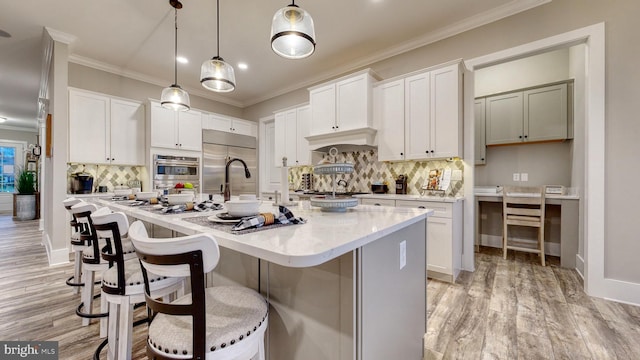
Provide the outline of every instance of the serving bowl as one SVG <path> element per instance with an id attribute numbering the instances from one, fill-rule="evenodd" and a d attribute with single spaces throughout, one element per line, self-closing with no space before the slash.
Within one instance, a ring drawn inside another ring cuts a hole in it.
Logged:
<path id="1" fill-rule="evenodd" d="M 156 198 L 158 195 L 158 193 L 156 192 L 136 192 L 135 195 L 137 200 L 149 200 L 152 198 Z"/>
<path id="2" fill-rule="evenodd" d="M 166 198 L 169 204 L 172 205 L 186 204 L 188 202 L 192 202 L 194 197 L 195 196 L 191 193 L 182 193 L 178 194 L 172 194 L 166 195 Z"/>
<path id="3" fill-rule="evenodd" d="M 128 195 L 132 194 L 132 190 L 129 188 L 125 189 L 114 189 L 114 194 L 117 196 L 121 196 Z"/>
<path id="4" fill-rule="evenodd" d="M 253 216 L 259 214 L 259 209 L 261 202 L 260 200 L 230 200 L 225 203 L 225 207 L 229 215 L 234 216 Z"/>

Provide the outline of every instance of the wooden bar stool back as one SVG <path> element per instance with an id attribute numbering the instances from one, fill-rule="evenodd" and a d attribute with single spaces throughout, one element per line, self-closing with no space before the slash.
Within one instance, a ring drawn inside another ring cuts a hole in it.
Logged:
<path id="1" fill-rule="evenodd" d="M 265 359 L 264 336 L 268 321 L 268 306 L 266 300 L 254 290 L 238 286 L 222 286 L 205 288 L 205 274 L 213 270 L 219 261 L 220 254 L 217 242 L 210 234 L 201 234 L 172 238 L 157 239 L 149 238 L 143 224 L 137 220 L 130 227 L 129 234 L 143 268 L 147 306 L 154 312 L 148 331 L 147 354 L 150 359 L 249 359 L 254 358 Z M 162 302 L 152 298 L 149 294 L 150 285 L 148 272 L 169 277 L 177 276 L 181 277 L 190 276 L 192 293 L 169 303 Z"/>
<path id="2" fill-rule="evenodd" d="M 137 256 L 131 257 L 126 251 L 132 246 L 126 236 L 129 229 L 129 223 L 126 215 L 121 212 L 109 212 L 99 214 L 95 213 L 91 215 L 93 226 L 96 231 L 98 239 L 103 240 L 106 245 L 102 248 L 101 257 L 106 261 L 114 264 L 102 274 L 102 296 L 106 298 L 109 308 L 108 347 L 108 359 L 131 359 L 132 340 L 133 334 L 133 314 L 134 304 L 145 302 L 144 291 L 144 282 L 141 266 Z M 166 296 L 181 290 L 184 278 L 159 276 L 149 273 L 151 293 L 154 298 Z"/>
<path id="3" fill-rule="evenodd" d="M 503 189 L 503 253 L 504 259 L 506 259 L 508 249 L 539 254 L 542 266 L 545 266 L 544 239 L 545 203 L 545 195 L 542 187 L 517 187 L 505 186 Z M 509 239 L 508 234 L 509 226 L 520 226 L 533 227 L 538 229 L 537 243 L 535 247 L 528 246 L 520 239 Z"/>

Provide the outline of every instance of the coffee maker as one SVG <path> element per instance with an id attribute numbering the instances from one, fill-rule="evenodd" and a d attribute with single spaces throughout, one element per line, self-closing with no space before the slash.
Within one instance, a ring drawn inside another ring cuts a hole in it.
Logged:
<path id="1" fill-rule="evenodd" d="M 93 176 L 87 173 L 75 173 L 71 175 L 71 192 L 74 194 L 91 194 L 93 191 Z"/>
<path id="2" fill-rule="evenodd" d="M 396 180 L 396 194 L 407 194 L 407 176 L 405 175 L 399 175 L 397 179 Z"/>

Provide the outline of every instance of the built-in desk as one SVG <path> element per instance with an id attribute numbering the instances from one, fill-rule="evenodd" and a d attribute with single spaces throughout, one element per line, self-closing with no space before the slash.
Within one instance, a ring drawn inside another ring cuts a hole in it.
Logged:
<path id="1" fill-rule="evenodd" d="M 557 195 L 547 194 L 545 197 L 545 205 L 551 205 L 560 206 L 560 250 L 561 266 L 568 268 L 576 268 L 576 255 L 578 252 L 579 230 L 579 197 L 576 195 Z M 502 193 L 491 194 L 475 192 L 475 212 L 476 216 L 475 223 L 475 240 L 476 250 L 478 249 L 480 236 L 480 202 L 502 202 Z"/>

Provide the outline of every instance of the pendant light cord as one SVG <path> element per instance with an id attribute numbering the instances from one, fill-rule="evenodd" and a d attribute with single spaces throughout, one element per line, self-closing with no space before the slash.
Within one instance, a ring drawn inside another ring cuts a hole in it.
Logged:
<path id="1" fill-rule="evenodd" d="M 220 18 L 219 13 L 220 15 L 219 6 L 219 0 L 217 0 L 217 56 L 219 59 L 219 55 L 220 51 L 219 52 L 220 44 Z"/>
<path id="2" fill-rule="evenodd" d="M 174 7 L 174 23 L 175 27 L 174 46 L 174 85 L 177 85 L 177 33 L 178 29 L 177 24 L 177 7 Z"/>

